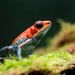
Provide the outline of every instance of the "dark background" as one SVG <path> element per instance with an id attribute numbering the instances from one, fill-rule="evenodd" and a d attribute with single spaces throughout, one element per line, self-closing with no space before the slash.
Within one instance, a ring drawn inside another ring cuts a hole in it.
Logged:
<path id="1" fill-rule="evenodd" d="M 34 24 L 35 21 L 40 20 L 47 20 L 47 19 L 52 21 L 53 23 L 52 27 L 47 34 L 43 39 L 39 45 L 40 46 L 46 46 L 46 44 L 44 40 L 48 40 L 45 38 L 48 38 L 54 35 L 54 33 L 56 33 L 59 29 L 60 28 L 58 22 L 57 24 L 57 19 L 60 18 L 66 21 L 68 21 L 74 23 L 75 21 L 75 0 L 0 0 L 0 49 L 2 46 L 9 45 L 10 45 L 13 39 L 20 34 L 20 33 L 33 24 Z"/>

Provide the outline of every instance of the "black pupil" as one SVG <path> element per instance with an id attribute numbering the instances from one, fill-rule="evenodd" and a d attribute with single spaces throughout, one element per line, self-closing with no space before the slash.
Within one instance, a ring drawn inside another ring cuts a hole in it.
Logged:
<path id="1" fill-rule="evenodd" d="M 37 28 L 42 28 L 43 27 L 43 23 L 41 22 L 37 22 L 36 25 Z"/>

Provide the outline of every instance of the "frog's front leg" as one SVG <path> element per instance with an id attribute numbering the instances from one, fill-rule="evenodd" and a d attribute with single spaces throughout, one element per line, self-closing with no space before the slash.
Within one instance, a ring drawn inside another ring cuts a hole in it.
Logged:
<path id="1" fill-rule="evenodd" d="M 29 47 L 33 44 L 37 43 L 37 39 L 35 38 L 28 38 L 27 40 L 18 46 L 17 57 L 20 58 L 21 58 L 22 47 L 24 47 L 26 45 L 30 46 Z M 32 52 L 31 51 L 31 53 L 32 53 Z"/>
<path id="2" fill-rule="evenodd" d="M 18 47 L 17 56 L 19 58 L 21 58 L 21 49 L 22 48 Z"/>

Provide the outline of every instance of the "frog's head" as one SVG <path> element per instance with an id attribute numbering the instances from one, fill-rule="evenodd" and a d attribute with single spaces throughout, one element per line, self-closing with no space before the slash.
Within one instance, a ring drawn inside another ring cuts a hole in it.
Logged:
<path id="1" fill-rule="evenodd" d="M 50 28 L 52 24 L 52 22 L 48 20 L 44 21 L 38 21 L 34 24 L 35 30 L 36 33 L 35 33 L 34 37 L 38 39 L 39 40 L 45 35 Z"/>

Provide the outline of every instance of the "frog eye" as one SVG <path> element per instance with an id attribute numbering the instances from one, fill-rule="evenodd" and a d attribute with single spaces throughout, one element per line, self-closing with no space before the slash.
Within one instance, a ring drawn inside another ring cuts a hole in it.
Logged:
<path id="1" fill-rule="evenodd" d="M 50 22 L 46 23 L 49 24 L 50 24 Z"/>
<path id="2" fill-rule="evenodd" d="M 37 22 L 36 25 L 37 28 L 42 28 L 43 27 L 43 23 L 41 22 Z"/>

